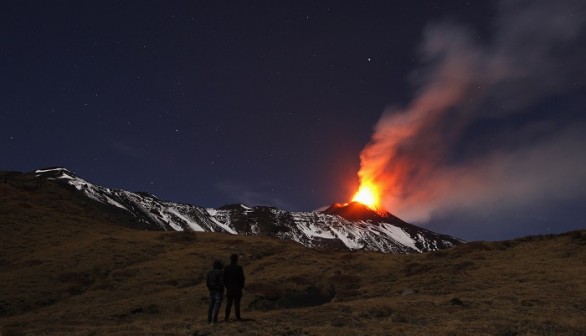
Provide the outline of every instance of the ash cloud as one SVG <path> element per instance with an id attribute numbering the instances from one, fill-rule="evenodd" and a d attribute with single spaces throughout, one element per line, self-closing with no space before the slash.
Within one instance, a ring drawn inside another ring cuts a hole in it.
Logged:
<path id="1" fill-rule="evenodd" d="M 451 212 L 504 212 L 516 207 L 542 207 L 553 201 L 586 197 L 586 144 L 585 99 L 579 96 L 585 89 L 586 57 L 586 3 L 582 1 L 516 0 L 500 2 L 491 37 L 483 40 L 477 38 L 469 28 L 446 22 L 427 26 L 420 51 L 425 67 L 417 73 L 424 73 L 415 80 L 417 91 L 416 98 L 406 108 L 388 108 L 377 123 L 371 142 L 361 152 L 360 180 L 374 180 L 385 186 L 383 203 L 387 209 L 407 220 L 422 223 Z"/>

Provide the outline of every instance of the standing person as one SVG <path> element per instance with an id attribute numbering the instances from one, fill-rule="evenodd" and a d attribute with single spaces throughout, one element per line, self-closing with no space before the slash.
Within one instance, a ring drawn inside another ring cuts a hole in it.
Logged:
<path id="1" fill-rule="evenodd" d="M 240 308 L 240 304 L 242 296 L 242 289 L 244 288 L 245 278 L 242 266 L 238 264 L 238 254 L 233 254 L 230 256 L 231 264 L 225 267 L 224 272 L 224 276 L 225 286 L 227 290 L 227 302 L 225 312 L 225 321 L 228 322 L 232 305 L 233 302 L 234 304 L 236 320 L 241 321 Z"/>
<path id="2" fill-rule="evenodd" d="M 207 287 L 209 290 L 210 296 L 210 300 L 208 312 L 208 322 L 211 324 L 218 323 L 218 315 L 223 297 L 224 289 L 224 278 L 223 265 L 221 261 L 217 260 L 213 262 L 213 269 L 207 273 Z"/>

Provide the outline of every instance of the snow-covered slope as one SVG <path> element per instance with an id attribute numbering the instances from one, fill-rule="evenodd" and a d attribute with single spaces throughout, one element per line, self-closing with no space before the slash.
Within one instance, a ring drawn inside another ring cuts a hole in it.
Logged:
<path id="1" fill-rule="evenodd" d="M 446 248 L 462 243 L 459 239 L 429 231 L 407 223 L 388 213 L 374 213 L 355 204 L 345 205 L 335 205 L 323 212 L 291 212 L 271 207 L 260 206 L 250 207 L 238 204 L 225 206 L 217 209 L 164 201 L 148 193 L 138 193 L 102 187 L 88 182 L 63 168 L 35 170 L 37 178 L 55 180 L 65 185 L 73 187 L 86 196 L 96 201 L 129 213 L 143 228 L 181 231 L 186 230 L 269 236 L 295 241 L 308 247 L 317 248 L 327 247 L 354 250 L 369 250 L 393 253 L 406 253 L 431 251 Z"/>

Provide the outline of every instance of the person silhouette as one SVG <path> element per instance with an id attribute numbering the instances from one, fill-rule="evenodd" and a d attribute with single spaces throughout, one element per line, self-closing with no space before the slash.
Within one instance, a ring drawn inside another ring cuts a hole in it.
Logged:
<path id="1" fill-rule="evenodd" d="M 208 313 L 208 322 L 211 324 L 218 323 L 218 315 L 221 305 L 223 297 L 224 289 L 224 280 L 223 263 L 219 260 L 214 261 L 212 270 L 208 272 L 207 277 L 207 288 L 209 289 L 210 299 Z"/>
<path id="2" fill-rule="evenodd" d="M 229 320 L 232 304 L 234 304 L 235 317 L 237 321 L 241 321 L 240 308 L 240 304 L 242 296 L 242 289 L 244 288 L 245 278 L 242 266 L 238 264 L 238 255 L 233 253 L 230 257 L 231 263 L 224 268 L 224 281 L 227 292 L 227 301 L 225 311 L 225 321 L 228 322 Z"/>

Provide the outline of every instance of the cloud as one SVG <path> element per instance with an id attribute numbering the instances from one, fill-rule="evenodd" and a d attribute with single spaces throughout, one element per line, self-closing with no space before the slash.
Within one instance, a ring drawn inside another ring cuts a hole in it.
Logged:
<path id="1" fill-rule="evenodd" d="M 425 222 L 436 216 L 452 212 L 506 211 L 516 206 L 547 206 L 549 201 L 586 196 L 586 123 L 584 119 L 584 103 L 576 93 L 585 86 L 586 60 L 586 4 L 582 1 L 501 1 L 492 34 L 486 41 L 475 38 L 470 29 L 447 22 L 437 23 L 426 28 L 420 49 L 421 57 L 426 65 L 415 82 L 417 89 L 416 97 L 408 107 L 387 109 L 378 122 L 371 140 L 361 153 L 360 180 L 373 180 L 384 187 L 383 204 L 392 212 L 410 221 Z"/>
<path id="2" fill-rule="evenodd" d="M 553 136 L 542 138 L 537 142 L 509 151 L 498 151 L 454 166 L 434 166 L 423 184 L 416 184 L 411 192 L 395 205 L 395 210 L 411 220 L 422 222 L 429 220 L 433 215 L 464 209 L 478 213 L 494 213 L 495 211 L 538 204 L 546 205 L 551 201 L 568 200 L 586 197 L 586 169 L 586 150 L 585 127 L 568 127 Z"/>

